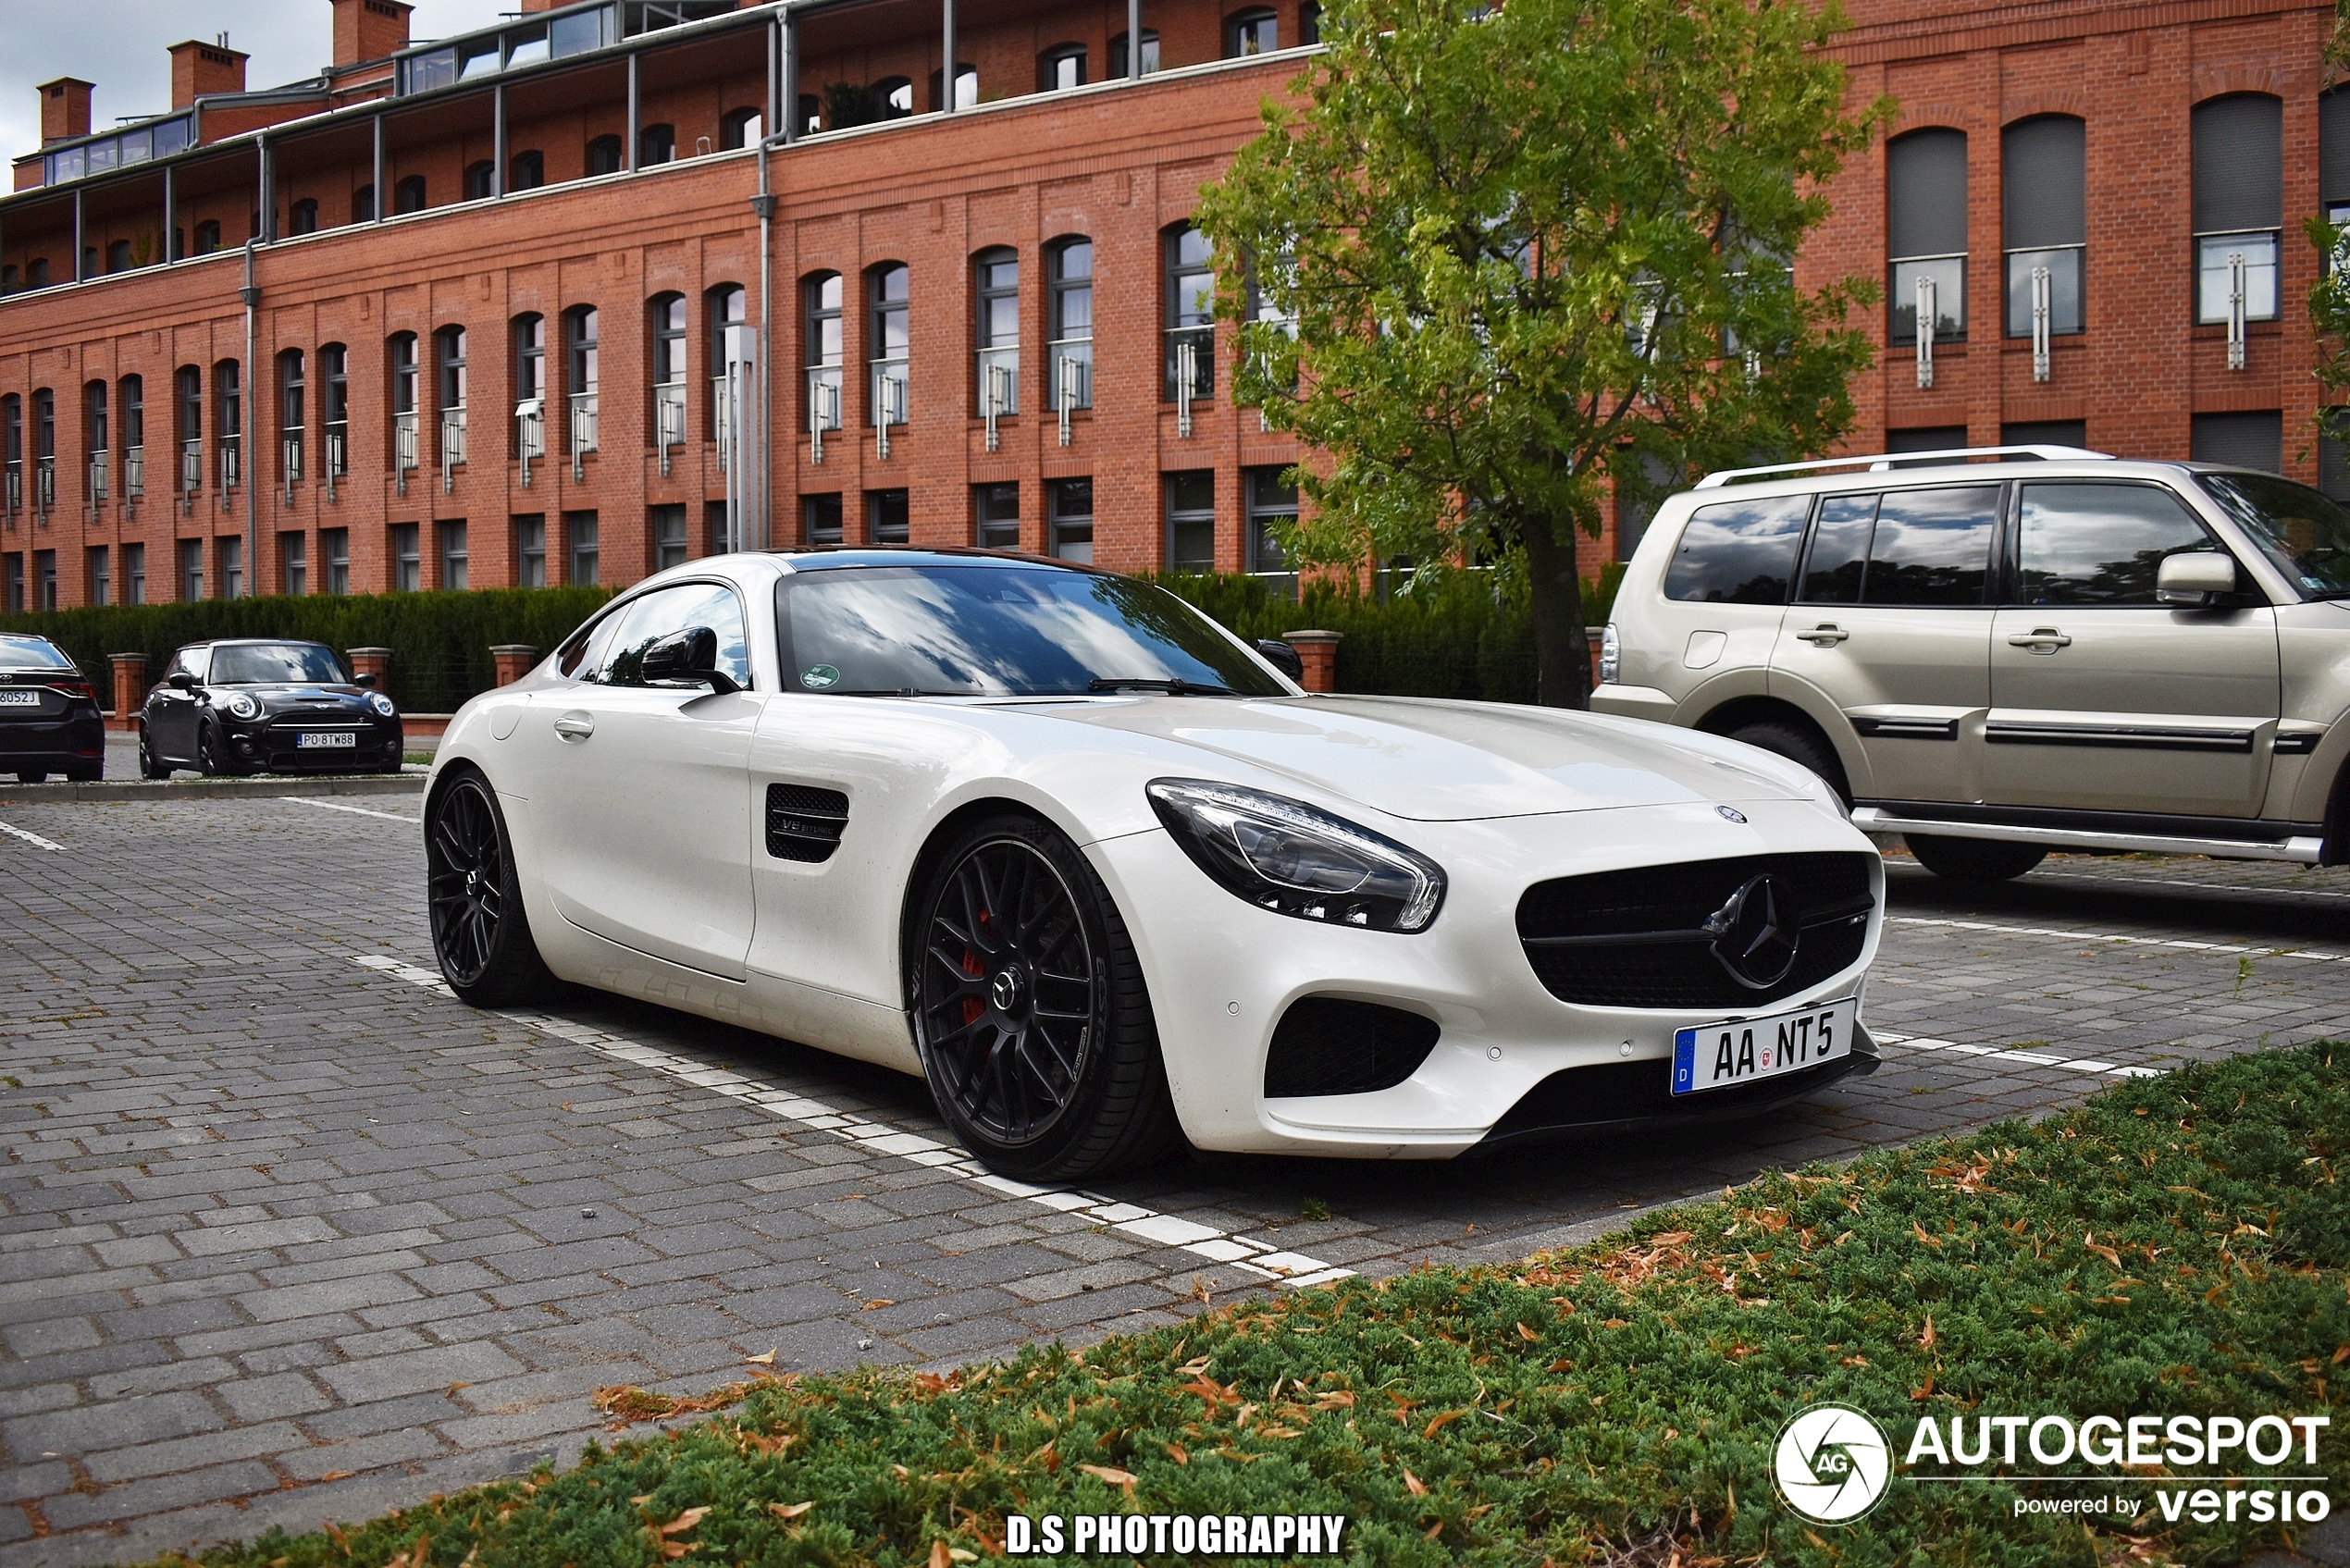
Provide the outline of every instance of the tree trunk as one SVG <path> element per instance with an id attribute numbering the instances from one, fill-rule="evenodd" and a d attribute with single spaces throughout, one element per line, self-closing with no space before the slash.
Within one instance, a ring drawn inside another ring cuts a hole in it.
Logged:
<path id="1" fill-rule="evenodd" d="M 1522 530 L 1528 558 L 1532 623 L 1537 654 L 1539 701 L 1544 706 L 1587 709 L 1591 679 L 1589 639 L 1583 618 L 1580 585 L 1574 545 L 1560 543 L 1549 518 L 1528 518 Z"/>

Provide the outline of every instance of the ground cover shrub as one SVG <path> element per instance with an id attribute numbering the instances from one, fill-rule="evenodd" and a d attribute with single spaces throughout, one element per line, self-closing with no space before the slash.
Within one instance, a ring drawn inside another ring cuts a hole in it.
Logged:
<path id="1" fill-rule="evenodd" d="M 1916 1416 L 1961 1414 L 2319 1414 L 2350 1355 L 2350 1203 L 2338 1168 L 2350 1151 L 2350 1054 L 2321 1045 L 2232 1058 L 2112 1088 L 2075 1112 L 1762 1179 L 1718 1200 L 1644 1216 L 1626 1237 L 1506 1267 L 1432 1269 L 1251 1300 L 1075 1354 L 1051 1345 L 949 1377 L 881 1371 L 765 1380 L 697 1402 L 731 1408 L 677 1432 L 618 1440 L 565 1474 L 490 1485 L 348 1529 L 261 1539 L 206 1558 L 223 1568 L 424 1568 L 424 1564 L 592 1568 L 666 1562 L 942 1568 L 999 1554 L 1008 1513 L 1345 1513 L 1347 1556 L 1358 1563 L 2013 1564 L 2229 1561 L 2283 1534 L 2277 1525 L 2166 1523 L 2151 1506 L 2129 1526 L 2010 1513 L 2015 1486 L 1894 1483 L 1874 1513 L 1841 1529 L 1806 1526 L 1773 1496 L 1769 1453 L 1783 1420 L 1804 1403 L 1834 1398 L 1875 1414 L 1902 1455 Z M 673 1408 L 644 1390 L 608 1390 L 601 1403 L 625 1420 Z M 2319 1449 L 2331 1493 L 2350 1480 L 2341 1432 Z"/>
<path id="2" fill-rule="evenodd" d="M 150 682 L 159 679 L 172 652 L 187 643 L 224 636 L 270 636 L 315 640 L 341 651 L 353 647 L 389 647 L 394 651 L 385 689 L 404 710 L 446 713 L 496 683 L 491 646 L 524 643 L 549 653 L 611 594 L 594 586 L 540 589 L 489 589 L 375 595 L 281 596 L 81 608 L 0 616 L 0 631 L 45 636 L 68 652 L 110 699 L 112 653 L 143 652 Z"/>

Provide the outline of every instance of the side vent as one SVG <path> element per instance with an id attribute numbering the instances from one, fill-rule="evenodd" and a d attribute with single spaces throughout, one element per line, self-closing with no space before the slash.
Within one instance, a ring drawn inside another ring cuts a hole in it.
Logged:
<path id="1" fill-rule="evenodd" d="M 1314 1096 L 1367 1093 L 1393 1087 L 1408 1079 L 1425 1060 L 1441 1036 L 1438 1023 L 1400 1008 L 1324 996 L 1308 996 L 1291 1005 L 1275 1029 L 1265 1070 L 1264 1092 L 1268 1097 Z"/>
<path id="2" fill-rule="evenodd" d="M 765 841 L 768 853 L 776 858 L 820 864 L 829 859 L 837 847 L 847 820 L 848 797 L 840 791 L 773 783 L 767 788 L 765 810 Z"/>

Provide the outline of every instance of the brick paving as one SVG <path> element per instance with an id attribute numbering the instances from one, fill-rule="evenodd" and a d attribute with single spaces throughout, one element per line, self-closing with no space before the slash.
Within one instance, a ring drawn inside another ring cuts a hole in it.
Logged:
<path id="1" fill-rule="evenodd" d="M 0 821 L 63 847 L 0 842 L 0 1568 L 99 1562 L 366 1513 L 571 1453 L 599 1428 L 589 1392 L 616 1382 L 699 1393 L 772 1349 L 777 1369 L 945 1364 L 1170 1320 L 1206 1297 L 1262 1288 L 1280 1250 L 1375 1275 L 1434 1262 L 1487 1261 L 1596 1234 L 1635 1209 L 1714 1190 L 1764 1169 L 2065 1105 L 2131 1069 L 2350 1031 L 2350 878 L 2277 866 L 2064 858 L 2010 887 L 1958 889 L 1894 858 L 1894 919 L 1869 996 L 1872 1026 L 1904 1036 L 1881 1070 L 1766 1124 L 1560 1146 L 1441 1167 L 1203 1157 L 1114 1182 L 1075 1208 L 974 1179 L 911 1080 L 638 1005 L 581 995 L 539 1018 L 481 1014 L 362 957 L 427 965 L 413 800 L 9 805 Z"/>

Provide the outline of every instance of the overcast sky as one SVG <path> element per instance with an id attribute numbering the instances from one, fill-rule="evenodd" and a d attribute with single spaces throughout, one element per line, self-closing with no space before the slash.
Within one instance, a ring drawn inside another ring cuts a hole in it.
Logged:
<path id="1" fill-rule="evenodd" d="M 227 30 L 231 47 L 249 53 L 248 84 L 257 90 L 314 75 L 331 59 L 331 6 L 328 0 L 0 0 L 0 152 L 11 158 L 38 149 L 40 119 L 35 85 L 65 75 L 93 81 L 93 130 L 104 130 L 120 117 L 164 112 L 170 107 L 168 45 L 191 38 L 209 40 Z M 496 22 L 501 12 L 519 9 L 519 0 L 415 0 L 411 31 L 419 40 L 460 32 Z"/>

